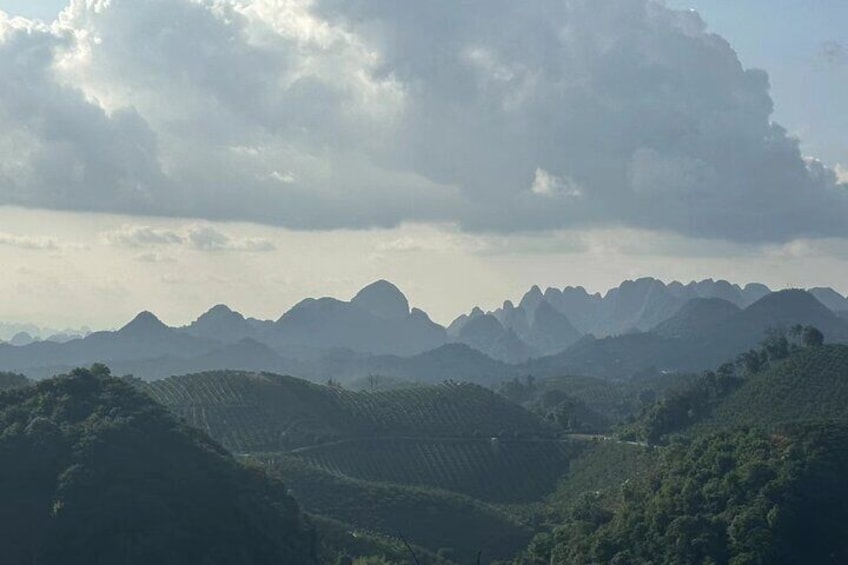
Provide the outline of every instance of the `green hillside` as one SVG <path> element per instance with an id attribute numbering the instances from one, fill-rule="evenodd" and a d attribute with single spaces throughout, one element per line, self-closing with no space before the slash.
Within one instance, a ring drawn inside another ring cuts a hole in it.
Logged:
<path id="1" fill-rule="evenodd" d="M 526 562 L 569 564 L 608 563 L 666 565 L 704 563 L 727 564 L 756 563 L 782 565 L 809 563 L 835 565 L 848 562 L 848 546 L 844 541 L 844 525 L 848 517 L 848 483 L 843 479 L 848 471 L 848 428 L 840 425 L 785 428 L 778 434 L 745 430 L 703 436 L 690 443 L 660 448 L 660 459 L 654 471 L 621 484 L 621 504 L 611 509 L 599 497 L 582 497 L 554 532 L 538 536 L 528 549 Z"/>
<path id="2" fill-rule="evenodd" d="M 330 517 L 359 528 L 397 537 L 402 536 L 409 541 L 435 551 L 442 548 L 450 549 L 451 559 L 459 563 L 473 563 L 478 552 L 482 552 L 484 564 L 496 559 L 507 559 L 522 549 L 530 539 L 532 532 L 496 508 L 466 496 L 446 491 L 353 479 L 318 468 L 296 457 L 282 454 L 274 457 L 262 456 L 262 460 L 273 467 L 284 478 L 292 493 L 308 512 Z"/>
<path id="3" fill-rule="evenodd" d="M 562 429 L 574 433 L 610 433 L 615 426 L 638 415 L 642 409 L 678 390 L 687 388 L 696 377 L 689 374 L 663 374 L 657 372 L 627 381 L 612 381 L 595 377 L 569 375 L 536 379 L 530 377 L 503 382 L 499 389 L 500 393 Z"/>
<path id="4" fill-rule="evenodd" d="M 320 545 L 319 552 L 319 563 L 336 564 L 344 561 L 344 558 L 349 558 L 357 565 L 384 565 L 391 564 L 406 565 L 411 559 L 410 549 L 401 539 L 367 530 L 355 528 L 349 524 L 317 515 L 311 514 L 308 519 L 315 525 Z M 453 565 L 453 563 L 414 543 L 410 545 L 420 565 Z"/>
<path id="5" fill-rule="evenodd" d="M 561 480 L 556 490 L 547 499 L 547 511 L 549 518 L 555 520 L 564 518 L 581 501 L 588 495 L 598 504 L 608 509 L 617 508 L 623 501 L 623 486 L 633 480 L 647 476 L 655 466 L 657 458 L 657 450 L 614 440 L 604 440 L 587 447 L 572 461 L 569 471 Z"/>
<path id="6" fill-rule="evenodd" d="M 181 424 L 159 406 L 123 381 L 109 377 L 107 368 L 100 366 L 0 394 L 0 554 L 4 563 L 74 564 L 113 563 L 149 563 L 183 565 L 301 564 L 316 563 L 314 532 L 302 519 L 299 509 L 282 484 L 243 466 L 205 436 Z"/>
<path id="7" fill-rule="evenodd" d="M 739 389 L 735 391 L 715 407 L 701 426 L 722 428 L 744 426 L 761 426 L 768 427 L 793 422 L 816 420 L 831 420 L 848 421 L 848 345 L 826 345 L 801 351 L 773 367 L 748 377 Z"/>
<path id="8" fill-rule="evenodd" d="M 278 472 L 307 511 L 323 518 L 344 523 L 355 529 L 396 537 L 400 535 L 434 553 L 445 547 L 457 563 L 473 562 L 479 550 L 492 558 L 507 559 L 525 546 L 533 532 L 491 504 L 523 504 L 542 501 L 556 488 L 559 478 L 568 471 L 574 445 L 558 439 L 555 427 L 495 392 L 472 384 L 447 383 L 377 391 L 355 392 L 336 386 L 324 386 L 277 375 L 222 371 L 136 384 L 193 425 L 203 429 L 229 449 L 267 463 Z"/>
<path id="9" fill-rule="evenodd" d="M 264 373 L 221 371 L 169 378 L 139 385 L 170 410 L 197 428 L 201 429 L 236 453 L 282 451 L 350 438 L 369 437 L 380 435 L 427 437 L 541 437 L 553 435 L 552 429 L 530 413 L 483 387 L 466 383 L 448 383 L 386 391 L 353 392 L 339 387 L 318 385 L 299 379 Z"/>
<path id="10" fill-rule="evenodd" d="M 20 374 L 0 371 L 0 391 L 9 390 L 26 386 L 31 383 L 25 376 Z"/>
<path id="11" fill-rule="evenodd" d="M 558 479 L 568 471 L 570 458 L 575 450 L 569 442 L 559 441 L 506 440 L 497 438 L 469 439 L 376 438 L 345 442 L 296 451 L 297 457 L 325 470 L 355 478 L 394 483 L 434 487 L 461 493 L 486 501 L 502 503 L 527 502 L 541 500 L 556 487 Z"/>

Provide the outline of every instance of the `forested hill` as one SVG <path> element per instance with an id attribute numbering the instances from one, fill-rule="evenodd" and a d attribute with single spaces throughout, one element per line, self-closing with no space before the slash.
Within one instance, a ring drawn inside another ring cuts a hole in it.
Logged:
<path id="1" fill-rule="evenodd" d="M 10 372 L 4 372 L 0 371 L 0 391 L 18 388 L 28 385 L 30 381 L 23 375 Z"/>
<path id="2" fill-rule="evenodd" d="M 0 394 L 0 514 L 0 548 L 3 563 L 29 563 L 65 565 L 104 563 L 152 563 L 168 565 L 316 564 L 314 534 L 301 518 L 298 506 L 281 484 L 236 463 L 222 448 L 201 434 L 177 422 L 168 412 L 125 382 L 109 377 L 105 367 L 97 367 Z"/>
<path id="3" fill-rule="evenodd" d="M 804 350 L 771 367 L 750 375 L 741 386 L 713 409 L 703 424 L 708 427 L 753 426 L 772 427 L 792 422 L 837 420 L 848 423 L 848 345 L 825 345 Z"/>
<path id="4" fill-rule="evenodd" d="M 594 493 L 568 488 L 576 482 L 567 478 L 560 490 L 572 496 L 566 499 L 558 492 L 557 519 L 549 532 L 537 535 L 520 563 L 617 563 L 638 565 L 693 563 L 765 563 L 783 565 L 810 563 L 834 565 L 848 562 L 844 523 L 848 518 L 848 490 L 844 478 L 848 472 L 848 345 L 823 345 L 821 333 L 810 326 L 793 339 L 775 333 L 757 349 L 750 350 L 736 360 L 704 374 L 647 408 L 635 425 L 623 429 L 616 448 L 640 445 L 640 438 L 658 446 L 642 448 L 648 458 L 640 473 L 619 469 L 616 481 L 601 482 Z M 587 460 L 604 451 L 593 450 Z"/>
<path id="5" fill-rule="evenodd" d="M 434 552 L 449 548 L 450 562 L 473 563 L 481 551 L 484 563 L 509 558 L 524 547 L 532 535 L 530 527 L 501 504 L 540 504 L 554 490 L 579 448 L 558 436 L 555 426 L 488 389 L 473 384 L 446 382 L 440 385 L 416 386 L 387 391 L 353 392 L 334 385 L 318 385 L 299 379 L 271 374 L 223 371 L 176 377 L 138 385 L 188 422 L 207 432 L 231 450 L 279 472 L 307 512 L 348 524 L 350 529 L 403 537 Z"/>
<path id="6" fill-rule="evenodd" d="M 753 349 L 740 356 L 735 363 L 726 363 L 716 371 L 708 371 L 645 410 L 634 425 L 630 426 L 624 436 L 662 443 L 674 434 L 692 435 L 715 429 L 754 428 L 769 429 L 795 423 L 810 422 L 848 422 L 848 346 L 838 344 L 801 346 L 789 343 L 782 337 L 772 337 L 759 349 Z"/>
<path id="7" fill-rule="evenodd" d="M 677 444 L 661 449 L 654 471 L 642 477 L 633 477 L 616 486 L 622 501 L 618 507 L 607 507 L 599 496 L 584 496 L 575 502 L 569 515 L 552 533 L 539 536 L 532 544 L 526 562 L 569 564 L 606 563 L 643 565 L 713 563 L 717 564 L 840 565 L 848 562 L 848 546 L 845 542 L 845 525 L 848 515 L 848 429 L 844 424 L 787 427 L 771 433 L 740 430 L 699 437 L 689 445 Z"/>
<path id="8" fill-rule="evenodd" d="M 473 384 L 447 382 L 440 385 L 421 386 L 389 391 L 353 392 L 340 387 L 319 385 L 300 379 L 266 373 L 251 373 L 235 371 L 217 371 L 169 378 L 139 385 L 157 400 L 191 424 L 203 430 L 234 452 L 281 451 L 316 445 L 342 439 L 379 436 L 440 438 L 551 437 L 553 429 L 530 413 L 488 389 Z"/>

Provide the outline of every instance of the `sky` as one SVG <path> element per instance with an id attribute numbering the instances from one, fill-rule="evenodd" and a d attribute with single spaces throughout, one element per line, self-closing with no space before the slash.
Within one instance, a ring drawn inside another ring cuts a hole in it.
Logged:
<path id="1" fill-rule="evenodd" d="M 92 0 L 23 2 L 0 0 L 0 265 L 0 320 L 64 327 L 118 327 L 144 308 L 172 324 L 186 323 L 217 303 L 225 303 L 247 315 L 275 319 L 303 297 L 328 295 L 346 299 L 375 278 L 389 279 L 442 324 L 475 305 L 491 309 L 531 287 L 582 285 L 599 292 L 637 276 L 686 281 L 710 277 L 774 286 L 830 286 L 848 293 L 848 107 L 848 6 L 835 0 L 734 1 L 573 0 L 388 2 L 379 0 Z"/>

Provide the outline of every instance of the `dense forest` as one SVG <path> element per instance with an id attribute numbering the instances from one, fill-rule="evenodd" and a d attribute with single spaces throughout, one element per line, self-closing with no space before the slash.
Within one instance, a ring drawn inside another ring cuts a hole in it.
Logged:
<path id="1" fill-rule="evenodd" d="M 140 564 L 317 563 L 315 533 L 282 483 L 270 479 L 261 472 L 239 464 L 224 450 L 202 434 L 178 422 L 160 406 L 125 382 L 112 378 L 102 365 L 0 395 L 0 501 L 0 542 L 4 563 L 72 564 L 113 563 Z"/>
<path id="2" fill-rule="evenodd" d="M 772 433 L 756 430 L 720 432 L 673 444 L 658 452 L 654 470 L 643 476 L 625 480 L 617 487 L 621 491 L 619 504 L 611 505 L 601 497 L 586 492 L 574 500 L 562 524 L 535 539 L 526 557 L 534 563 L 586 564 L 591 563 L 640 564 L 712 563 L 837 564 L 848 561 L 848 547 L 844 539 L 844 525 L 848 515 L 848 487 L 843 479 L 848 471 L 848 428 L 841 424 L 822 426 L 790 426 Z"/>

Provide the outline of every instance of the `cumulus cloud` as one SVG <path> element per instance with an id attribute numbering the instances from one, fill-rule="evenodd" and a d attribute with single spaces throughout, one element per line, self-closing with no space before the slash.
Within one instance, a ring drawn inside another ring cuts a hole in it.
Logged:
<path id="1" fill-rule="evenodd" d="M 399 3 L 352 0 L 74 0 L 52 27 L 0 16 L 0 150 L 9 157 L 0 164 L 0 204 L 250 221 L 303 229 L 390 226 L 406 221 L 455 223 L 466 231 L 507 232 L 619 226 L 738 241 L 780 242 L 798 237 L 848 236 L 848 190 L 835 171 L 800 154 L 799 142 L 773 121 L 767 73 L 744 68 L 725 39 L 708 32 L 696 12 L 671 10 L 655 0 L 428 1 Z M 184 244 L 211 251 L 236 244 L 200 232 L 180 235 Z M 261 250 L 262 243 L 240 242 L 245 250 Z"/>
<path id="2" fill-rule="evenodd" d="M 264 252 L 274 251 L 277 247 L 273 242 L 264 238 L 244 238 L 234 237 L 206 224 L 194 224 L 179 230 L 138 225 L 126 225 L 119 229 L 103 234 L 103 240 L 109 244 L 128 247 L 143 248 L 159 246 L 180 246 L 200 251 L 231 251 Z M 143 253 L 137 256 L 138 260 L 145 262 L 162 262 L 168 259 L 157 253 Z"/>

